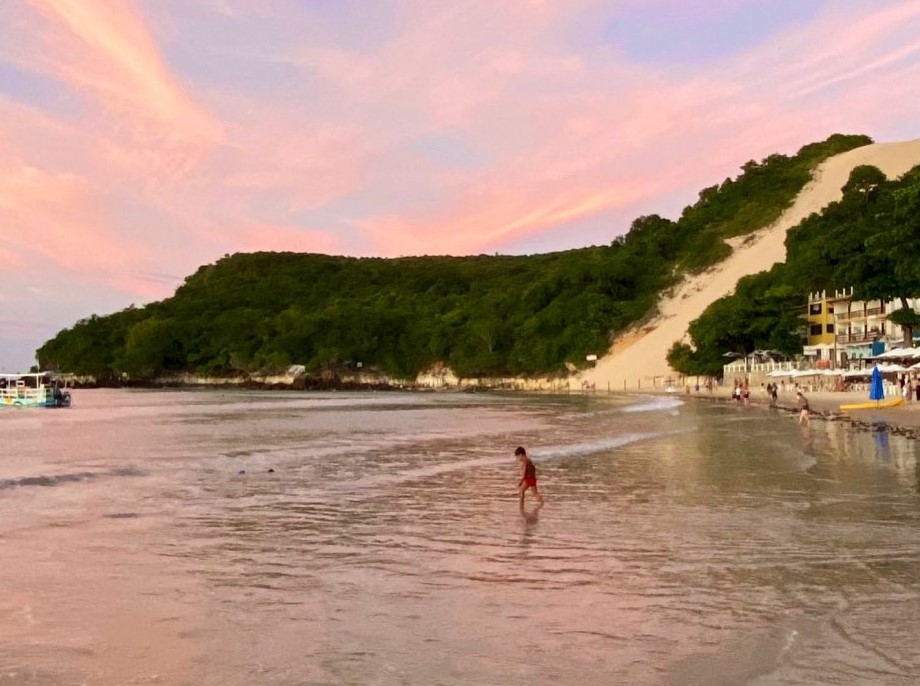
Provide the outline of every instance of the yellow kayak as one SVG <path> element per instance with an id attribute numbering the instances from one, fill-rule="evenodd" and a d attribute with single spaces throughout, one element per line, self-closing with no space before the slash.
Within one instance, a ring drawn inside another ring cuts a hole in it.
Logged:
<path id="1" fill-rule="evenodd" d="M 840 405 L 840 410 L 843 411 L 848 410 L 871 409 L 877 409 L 895 407 L 904 403 L 903 397 L 896 397 L 878 401 L 870 401 L 862 403 L 850 404 L 844 404 Z"/>

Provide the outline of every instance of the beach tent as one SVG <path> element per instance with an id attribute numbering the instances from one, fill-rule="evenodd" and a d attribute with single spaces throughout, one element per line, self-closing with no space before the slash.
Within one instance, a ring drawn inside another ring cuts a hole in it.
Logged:
<path id="1" fill-rule="evenodd" d="M 898 373 L 907 371 L 907 368 L 902 365 L 893 363 L 883 363 L 875 366 L 878 370 L 882 373 Z"/>
<path id="2" fill-rule="evenodd" d="M 814 376 L 824 376 L 828 370 L 812 369 L 808 369 L 804 370 L 796 370 L 790 375 L 794 378 L 798 378 Z"/>
<path id="3" fill-rule="evenodd" d="M 775 370 L 768 373 L 767 376 L 775 378 L 784 377 L 790 377 L 794 375 L 794 370 Z"/>
<path id="4" fill-rule="evenodd" d="M 920 348 L 909 347 L 911 348 L 900 348 L 892 349 L 875 356 L 875 359 L 882 360 L 913 359 L 920 358 Z"/>

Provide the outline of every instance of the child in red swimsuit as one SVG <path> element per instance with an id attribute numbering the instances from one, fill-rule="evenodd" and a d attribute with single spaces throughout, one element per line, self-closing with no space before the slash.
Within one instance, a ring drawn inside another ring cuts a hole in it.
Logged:
<path id="1" fill-rule="evenodd" d="M 524 493 L 532 487 L 534 494 L 541 505 L 543 502 L 543 498 L 537 487 L 535 464 L 527 457 L 526 450 L 522 447 L 518 447 L 515 451 L 515 455 L 521 464 L 521 477 L 519 484 L 520 508 L 524 509 Z"/>

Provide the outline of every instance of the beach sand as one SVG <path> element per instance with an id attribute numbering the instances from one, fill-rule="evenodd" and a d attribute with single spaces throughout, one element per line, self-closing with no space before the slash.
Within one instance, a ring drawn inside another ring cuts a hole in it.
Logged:
<path id="1" fill-rule="evenodd" d="M 810 183 L 806 186 L 789 209 L 773 224 L 755 233 L 731 241 L 734 251 L 728 259 L 701 274 L 687 278 L 659 302 L 659 315 L 638 329 L 626 333 L 614 342 L 609 352 L 597 362 L 595 367 L 573 377 L 572 386 L 576 388 L 583 384 L 593 385 L 597 389 L 624 390 L 647 389 L 663 385 L 666 378 L 679 376 L 667 365 L 666 355 L 673 342 L 681 340 L 688 342 L 687 331 L 690 322 L 699 317 L 709 304 L 733 291 L 740 278 L 768 269 L 775 263 L 785 260 L 785 233 L 808 216 L 842 197 L 841 189 L 855 166 L 865 164 L 876 165 L 891 178 L 902 175 L 920 162 L 920 138 L 909 142 L 877 144 L 862 147 L 828 159 L 817 168 Z"/>

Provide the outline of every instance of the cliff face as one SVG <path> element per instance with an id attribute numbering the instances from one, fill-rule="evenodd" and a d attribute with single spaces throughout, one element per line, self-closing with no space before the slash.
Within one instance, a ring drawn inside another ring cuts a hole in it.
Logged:
<path id="1" fill-rule="evenodd" d="M 325 372 L 320 374 L 307 374 L 302 369 L 270 374 L 202 375 L 186 373 L 159 376 L 151 379 L 138 379 L 125 377 L 117 381 L 102 382 L 91 376 L 72 377 L 71 385 L 78 388 L 116 387 L 143 388 L 212 388 L 280 390 L 398 390 L 455 391 L 500 390 L 554 393 L 584 392 L 596 389 L 560 376 L 488 376 L 460 378 L 444 365 L 438 365 L 414 377 L 408 378 L 390 376 L 382 372 L 368 371 Z"/>

